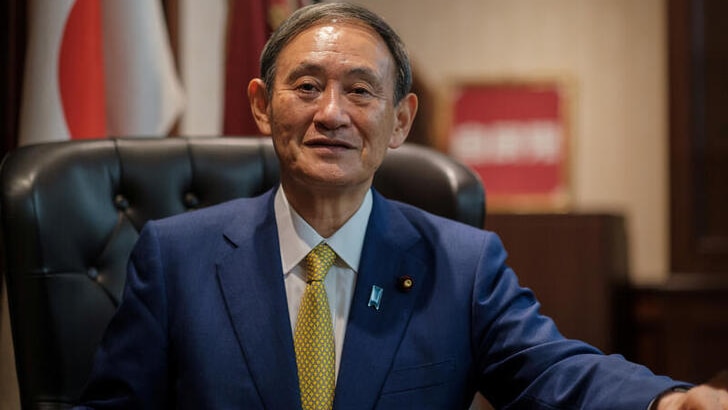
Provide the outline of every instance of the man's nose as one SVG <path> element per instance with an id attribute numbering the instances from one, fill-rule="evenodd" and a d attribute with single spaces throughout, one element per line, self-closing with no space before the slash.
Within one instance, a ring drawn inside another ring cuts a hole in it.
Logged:
<path id="1" fill-rule="evenodd" d="M 319 107 L 314 117 L 314 121 L 317 125 L 330 130 L 336 129 L 347 124 L 350 119 L 346 110 L 346 102 L 344 97 L 341 92 L 334 87 L 330 87 L 325 90 L 319 101 Z"/>

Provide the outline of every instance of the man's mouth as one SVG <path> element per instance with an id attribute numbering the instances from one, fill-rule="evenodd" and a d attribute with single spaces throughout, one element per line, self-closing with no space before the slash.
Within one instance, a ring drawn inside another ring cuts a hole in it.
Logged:
<path id="1" fill-rule="evenodd" d="M 305 146 L 313 148 L 348 149 L 354 148 L 352 145 L 345 141 L 335 139 L 327 138 L 314 138 L 304 142 Z"/>

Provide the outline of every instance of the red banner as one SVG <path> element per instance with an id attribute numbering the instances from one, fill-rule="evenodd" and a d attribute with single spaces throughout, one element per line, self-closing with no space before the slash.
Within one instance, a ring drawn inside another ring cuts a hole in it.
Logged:
<path id="1" fill-rule="evenodd" d="M 552 203 L 562 203 L 568 189 L 567 183 L 568 167 L 567 133 L 562 96 L 558 86 L 547 86 L 540 84 L 495 83 L 465 85 L 458 89 L 454 97 L 450 138 L 450 150 L 453 155 L 473 168 L 481 176 L 487 191 L 489 206 L 543 206 L 544 201 Z"/>

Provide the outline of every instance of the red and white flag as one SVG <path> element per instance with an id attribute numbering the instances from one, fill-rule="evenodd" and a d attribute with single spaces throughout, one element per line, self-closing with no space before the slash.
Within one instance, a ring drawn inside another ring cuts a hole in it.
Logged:
<path id="1" fill-rule="evenodd" d="M 141 0 L 108 1 L 94 0 L 39 0 L 31 3 L 30 11 L 28 45 L 24 78 L 20 125 L 19 145 L 50 141 L 111 136 L 165 136 L 182 110 L 184 105 L 184 95 L 175 69 L 161 7 L 158 1 Z"/>
<path id="2" fill-rule="evenodd" d="M 106 81 L 108 133 L 113 136 L 165 136 L 184 108 L 184 97 L 175 66 L 160 2 L 156 0 L 114 0 L 103 2 L 104 49 Z"/>

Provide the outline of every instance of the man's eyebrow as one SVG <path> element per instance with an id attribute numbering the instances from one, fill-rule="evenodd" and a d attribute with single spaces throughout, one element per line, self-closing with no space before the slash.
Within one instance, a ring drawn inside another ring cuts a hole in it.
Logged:
<path id="1" fill-rule="evenodd" d="M 353 77 L 362 78 L 366 81 L 373 84 L 377 84 L 381 83 L 380 76 L 378 76 L 376 72 L 370 68 L 366 67 L 355 67 L 347 72 L 347 77 Z"/>
<path id="2" fill-rule="evenodd" d="M 303 63 L 296 66 L 289 74 L 286 79 L 286 80 L 290 82 L 302 76 L 307 75 L 316 75 L 321 73 L 325 70 L 321 65 L 313 63 Z"/>
<path id="3" fill-rule="evenodd" d="M 289 83 L 302 76 L 309 75 L 320 75 L 325 71 L 325 67 L 316 63 L 307 63 L 303 63 L 298 65 L 290 72 L 286 78 Z M 348 70 L 345 76 L 350 78 L 352 77 L 361 78 L 368 82 L 379 84 L 381 81 L 375 71 L 369 67 L 363 66 L 355 67 Z"/>

